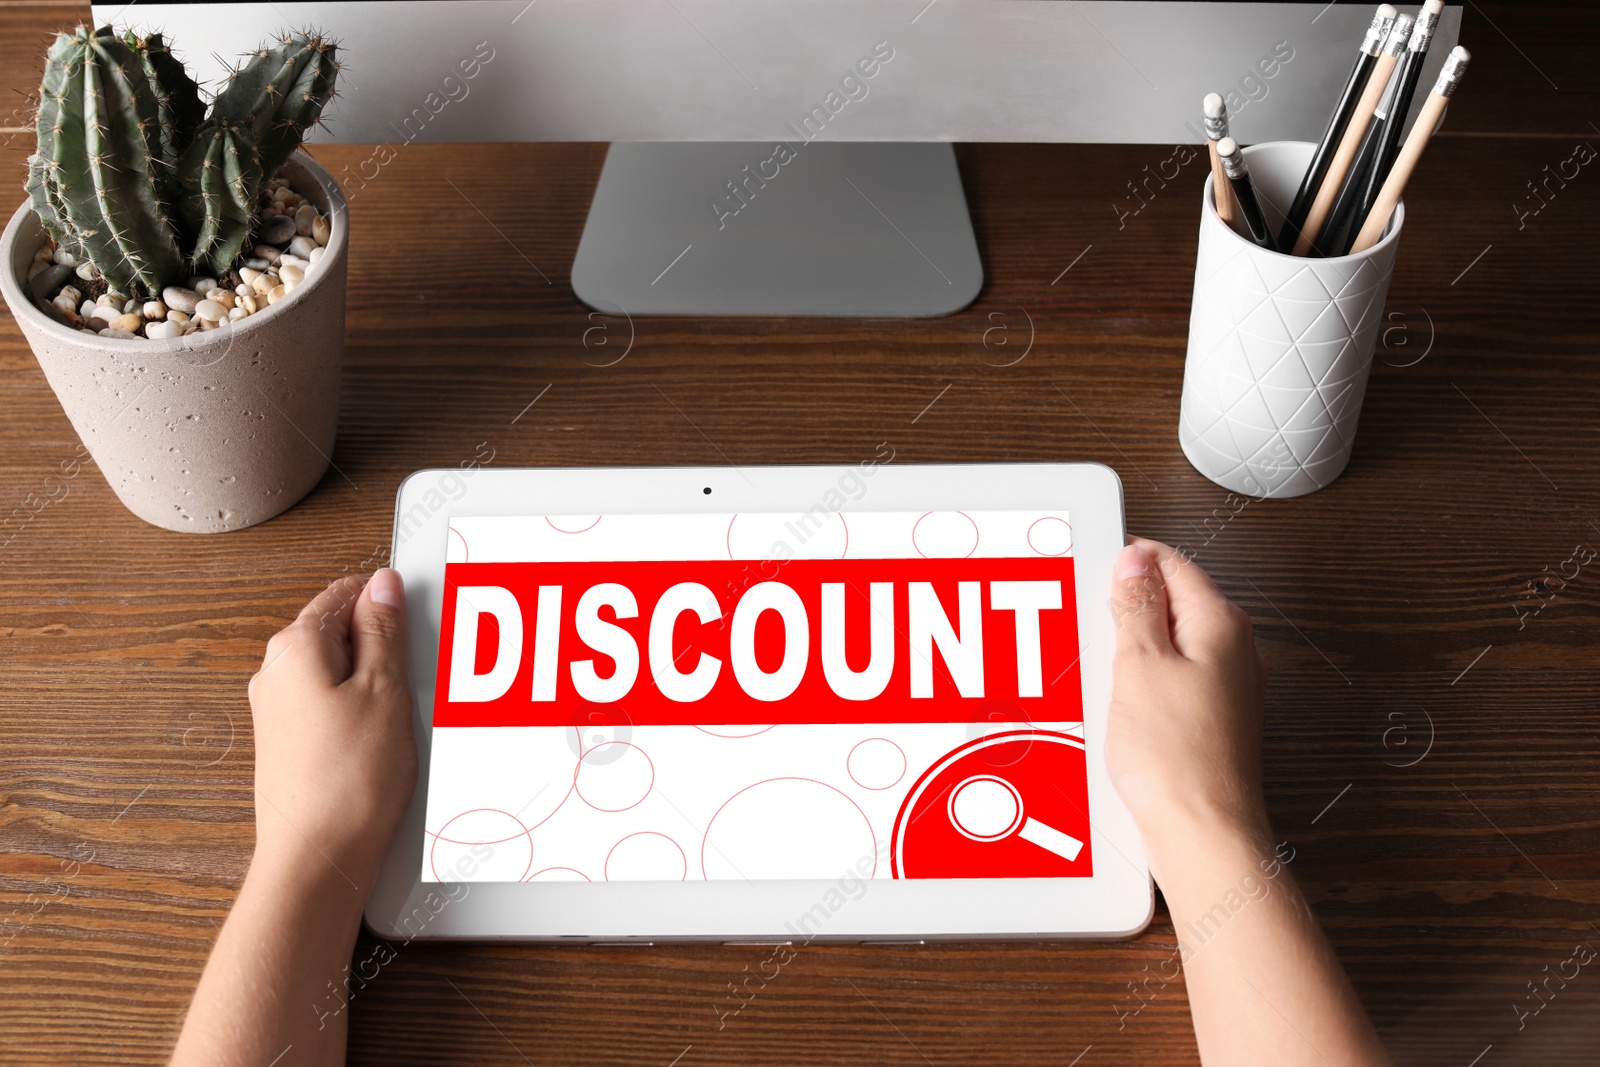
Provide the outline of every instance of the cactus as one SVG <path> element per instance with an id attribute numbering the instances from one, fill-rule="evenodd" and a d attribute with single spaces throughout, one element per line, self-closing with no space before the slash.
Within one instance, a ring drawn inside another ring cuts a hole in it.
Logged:
<path id="1" fill-rule="evenodd" d="M 218 94 L 213 107 L 213 119 L 250 125 L 255 134 L 264 170 L 270 176 L 299 146 L 307 130 L 314 126 L 331 98 L 338 69 L 335 46 L 317 34 L 304 32 L 281 39 L 276 47 L 259 49 L 231 75 L 228 85 Z"/>
<path id="2" fill-rule="evenodd" d="M 338 70 L 335 45 L 314 33 L 300 33 L 250 54 L 206 112 L 197 86 L 159 34 L 117 36 L 108 26 L 91 32 L 83 27 L 58 35 L 47 55 L 36 128 L 37 151 L 28 161 L 26 188 L 35 212 L 51 238 L 76 257 L 87 259 L 112 288 L 125 293 L 158 295 L 165 286 L 181 283 L 191 269 L 218 277 L 231 268 L 250 237 L 266 180 L 292 155 L 331 99 Z"/>
<path id="3" fill-rule="evenodd" d="M 207 123 L 184 152 L 178 168 L 183 192 L 182 206 L 184 222 L 196 233 L 192 258 L 195 268 L 218 277 L 225 273 L 239 255 L 252 230 L 254 208 L 264 179 L 259 151 L 247 132 L 226 121 L 218 124 Z"/>

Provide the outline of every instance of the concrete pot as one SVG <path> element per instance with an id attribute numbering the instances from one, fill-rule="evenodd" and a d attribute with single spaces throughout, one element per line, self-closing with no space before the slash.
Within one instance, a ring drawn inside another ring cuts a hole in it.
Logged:
<path id="1" fill-rule="evenodd" d="M 0 290 L 77 433 L 122 503 L 139 518 L 170 531 L 209 533 L 240 529 L 270 519 L 299 501 L 317 484 L 329 464 L 336 435 L 343 350 L 348 216 L 346 201 L 332 177 L 307 155 L 297 152 L 279 173 L 330 217 L 331 237 L 321 261 L 288 297 L 231 326 L 168 340 L 102 338 L 62 325 L 37 307 L 24 291 L 25 273 L 45 235 L 29 205 L 18 208 L 0 239 Z"/>

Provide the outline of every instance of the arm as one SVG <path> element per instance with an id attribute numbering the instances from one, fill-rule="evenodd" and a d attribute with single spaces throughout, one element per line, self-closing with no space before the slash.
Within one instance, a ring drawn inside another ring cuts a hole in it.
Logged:
<path id="1" fill-rule="evenodd" d="M 1254 648 L 1249 617 L 1219 593 L 1200 569 L 1158 542 L 1135 540 L 1118 558 L 1112 603 L 1119 623 L 1112 706 L 1107 741 L 1108 771 L 1141 830 L 1153 876 L 1166 898 L 1179 943 L 1199 1050 L 1207 1067 L 1241 1064 L 1376 1067 L 1390 1062 L 1361 1004 L 1286 865 L 1293 853 L 1276 854 L 1262 796 L 1260 766 L 1265 670 Z"/>
<path id="2" fill-rule="evenodd" d="M 205 968 L 172 1058 L 173 1066 L 343 1064 L 347 1032 L 345 979 L 362 912 L 387 846 L 409 802 L 416 773 L 405 657 L 404 593 L 398 574 L 383 569 L 366 582 L 348 578 L 334 583 L 304 609 L 294 623 L 269 640 L 262 668 L 249 683 L 256 753 L 256 849 L 248 874 Z"/>

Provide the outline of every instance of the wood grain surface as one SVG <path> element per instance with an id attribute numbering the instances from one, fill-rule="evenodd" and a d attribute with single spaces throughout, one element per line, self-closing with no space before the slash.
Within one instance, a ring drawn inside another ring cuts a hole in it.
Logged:
<path id="1" fill-rule="evenodd" d="M 1571 572 L 1574 546 L 1600 547 L 1600 170 L 1590 164 L 1520 226 L 1515 205 L 1581 141 L 1600 146 L 1597 17 L 1587 5 L 1467 4 L 1462 39 L 1475 50 L 1473 73 L 1408 193 L 1408 220 L 1353 462 L 1334 487 L 1300 500 L 1238 504 L 1185 463 L 1175 437 L 1204 162 L 1192 163 L 1133 216 L 1126 184 L 1171 155 L 1171 146 L 968 145 L 959 152 L 989 281 L 974 307 L 938 321 L 635 320 L 628 356 L 611 367 L 628 325 L 589 317 L 566 283 L 603 145 L 407 146 L 353 197 L 347 363 L 336 466 L 304 502 L 275 521 L 230 536 L 187 537 L 147 527 L 122 509 L 74 434 L 11 318 L 0 326 L 0 665 L 0 1064 L 160 1063 L 250 855 L 252 751 L 245 686 L 267 638 L 332 577 L 381 564 L 398 480 L 416 468 L 459 464 L 487 441 L 496 465 L 855 463 L 889 441 L 898 461 L 1101 460 L 1122 474 L 1132 531 L 1186 545 L 1253 617 L 1270 667 L 1265 767 L 1271 814 L 1300 880 L 1400 1064 L 1574 1064 L 1600 1061 L 1600 973 L 1581 972 L 1518 1026 L 1517 1006 L 1583 942 L 1600 947 L 1600 673 L 1596 636 L 1600 561 Z M 1183 985 L 1146 983 L 1176 947 L 1162 907 L 1147 932 L 1128 943 L 808 947 L 741 1014 L 719 1027 L 716 1008 L 764 948 L 407 945 L 352 1005 L 351 1062 L 382 1064 L 1184 1064 L 1197 1062 Z M 26 107 L 47 33 L 88 15 L 75 3 L 0 4 L 0 125 L 0 172 L 17 203 L 30 139 Z M 355 145 L 315 149 L 336 174 L 372 153 Z"/>

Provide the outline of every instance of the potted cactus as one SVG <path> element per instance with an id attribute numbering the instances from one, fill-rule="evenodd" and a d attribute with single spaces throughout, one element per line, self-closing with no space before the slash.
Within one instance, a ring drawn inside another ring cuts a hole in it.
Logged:
<path id="1" fill-rule="evenodd" d="M 209 102 L 160 36 L 81 28 L 58 36 L 47 53 L 37 117 L 37 152 L 28 159 L 27 196 L 0 237 L 0 290 L 79 435 L 122 502 L 138 517 L 168 529 L 199 533 L 236 529 L 271 518 L 304 497 L 327 470 L 336 430 L 343 340 L 347 212 L 335 181 L 299 147 L 332 98 L 338 70 L 335 46 L 313 32 L 287 36 L 248 55 Z"/>

